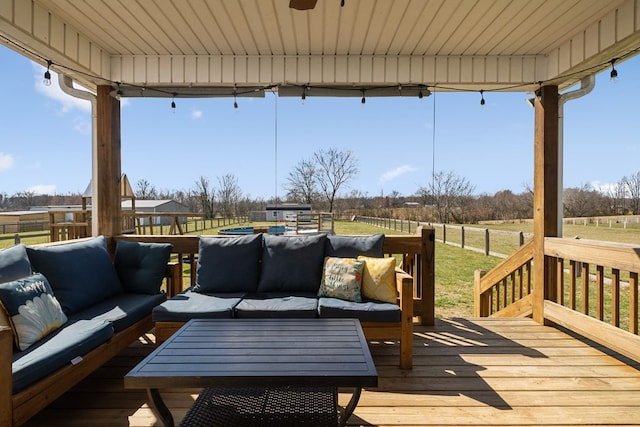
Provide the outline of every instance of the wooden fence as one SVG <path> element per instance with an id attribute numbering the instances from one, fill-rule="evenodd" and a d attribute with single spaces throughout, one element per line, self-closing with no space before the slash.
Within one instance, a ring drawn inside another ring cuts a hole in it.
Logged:
<path id="1" fill-rule="evenodd" d="M 431 227 L 435 229 L 436 241 L 446 244 L 501 258 L 507 258 L 532 237 L 531 233 L 507 231 L 478 227 L 474 227 L 446 224 L 437 224 L 426 222 L 362 216 L 356 216 L 353 220 L 386 229 L 411 234 L 420 226 Z"/>

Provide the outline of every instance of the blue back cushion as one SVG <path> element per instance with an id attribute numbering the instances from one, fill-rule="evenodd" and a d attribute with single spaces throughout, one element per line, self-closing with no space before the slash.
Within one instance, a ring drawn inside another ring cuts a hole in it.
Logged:
<path id="1" fill-rule="evenodd" d="M 200 237 L 196 285 L 193 291 L 203 293 L 253 292 L 257 289 L 260 272 L 260 263 L 262 251 L 262 234 L 250 235 L 230 238 L 218 237 Z"/>
<path id="2" fill-rule="evenodd" d="M 32 266 L 35 271 L 43 274 L 48 280 L 66 315 L 70 315 L 123 291 L 122 287 L 113 264 L 106 248 L 106 240 L 103 235 L 91 239 L 79 241 L 70 241 L 64 244 L 47 246 L 27 247 L 27 252 Z"/>
<path id="3" fill-rule="evenodd" d="M 326 235 L 320 234 L 311 236 L 283 236 L 265 235 L 262 262 L 262 270 L 258 288 L 258 292 L 317 292 L 321 281 L 323 265 Z"/>
<path id="4" fill-rule="evenodd" d="M 325 248 L 325 255 L 331 257 L 338 257 L 357 258 L 357 256 L 382 257 L 384 256 L 383 248 L 385 235 L 380 233 L 368 236 L 347 236 L 331 235 L 327 237 Z"/>
<path id="5" fill-rule="evenodd" d="M 20 244 L 0 251 L 0 283 L 10 282 L 31 275 L 32 271 L 30 262 L 24 245 Z"/>
<path id="6" fill-rule="evenodd" d="M 122 241 L 117 242 L 114 261 L 114 265 L 119 278 L 124 288 L 125 292 L 144 294 L 155 294 L 159 293 L 173 246 L 172 244 L 166 243 L 149 243 Z"/>

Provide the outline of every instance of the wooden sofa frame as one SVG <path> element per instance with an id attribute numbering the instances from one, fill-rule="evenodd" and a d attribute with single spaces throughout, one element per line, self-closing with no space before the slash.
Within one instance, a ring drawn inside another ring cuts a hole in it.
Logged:
<path id="1" fill-rule="evenodd" d="M 398 301 L 401 312 L 401 322 L 362 322 L 361 324 L 366 340 L 396 339 L 400 341 L 400 367 L 403 369 L 411 369 L 413 356 L 413 286 L 413 277 L 400 269 L 396 269 L 396 284 L 399 296 Z M 185 322 L 162 322 L 155 322 L 156 345 L 165 341 L 179 329 Z"/>
<path id="2" fill-rule="evenodd" d="M 12 393 L 12 363 L 13 335 L 10 328 L 0 328 L 0 426 L 19 426 L 24 424 L 32 417 L 93 372 L 154 327 L 150 314 L 143 319 L 123 330 L 115 334 L 107 341 L 83 356 L 81 361 L 74 365 L 68 364 L 46 377 L 15 394 Z"/>

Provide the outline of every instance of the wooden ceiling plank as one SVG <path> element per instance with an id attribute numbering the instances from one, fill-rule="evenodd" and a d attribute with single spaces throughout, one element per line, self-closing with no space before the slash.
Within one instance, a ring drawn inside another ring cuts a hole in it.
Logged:
<path id="1" fill-rule="evenodd" d="M 357 6 L 357 12 L 354 21 L 348 51 L 353 55 L 363 55 L 365 42 L 370 36 L 374 14 L 374 8 L 375 2 L 371 1 L 369 2 L 359 2 L 353 6 Z"/>
<path id="2" fill-rule="evenodd" d="M 251 28 L 256 46 L 256 53 L 267 55 L 274 54 L 285 54 L 280 27 L 287 25 L 286 21 L 281 21 L 280 17 L 276 15 L 276 11 L 272 0 L 270 1 L 254 1 L 252 8 L 246 7 L 247 18 L 250 22 L 254 23 Z"/>
<path id="3" fill-rule="evenodd" d="M 506 7 L 511 0 L 497 0 L 489 2 L 484 1 L 476 3 L 471 11 L 463 18 L 463 22 L 456 29 L 455 33 L 442 46 L 441 52 L 447 52 L 447 54 L 460 56 L 465 55 L 467 47 L 469 44 L 487 30 L 487 23 L 492 21 L 497 14 Z"/>
<path id="4" fill-rule="evenodd" d="M 253 2 L 249 3 L 245 1 L 224 1 L 223 3 L 227 15 L 235 18 L 229 20 L 230 25 L 233 29 L 233 35 L 238 41 L 238 47 L 236 55 L 256 55 L 260 53 L 257 47 L 256 37 L 254 36 L 255 26 L 259 32 L 262 27 L 259 20 L 255 22 L 248 19 L 247 12 L 254 13 L 257 8 Z M 224 22 L 220 24 L 224 27 Z"/>
<path id="5" fill-rule="evenodd" d="M 427 13 L 429 2 L 420 2 L 416 4 L 407 5 L 403 13 L 403 17 L 398 26 L 398 30 L 394 36 L 389 47 L 389 51 L 399 55 L 408 55 L 412 54 L 414 50 L 414 46 L 408 41 L 413 33 L 422 33 L 425 26 L 429 21 Z"/>
<path id="6" fill-rule="evenodd" d="M 240 36 L 240 32 L 247 32 L 248 26 L 244 19 L 234 19 L 229 10 L 230 5 L 236 2 L 232 2 L 221 0 L 210 1 L 211 7 L 211 11 L 220 30 L 228 42 L 230 49 L 229 55 L 245 55 L 247 51 L 244 42 L 245 37 Z"/>
<path id="7" fill-rule="evenodd" d="M 461 26 L 465 19 L 469 14 L 473 8 L 473 3 L 465 1 L 459 4 L 456 8 L 451 11 L 446 21 L 449 22 L 456 22 L 456 25 L 445 25 L 437 34 L 432 42 L 434 46 L 438 46 L 436 51 L 434 48 L 435 54 L 448 56 L 452 54 L 445 49 L 446 41 L 451 39 L 455 33 L 463 30 L 467 28 Z"/>
<path id="8" fill-rule="evenodd" d="M 399 53 L 390 49 L 394 38 L 396 38 L 398 31 L 406 12 L 410 0 L 395 0 L 387 13 L 383 26 L 379 27 L 378 43 L 376 45 L 376 51 L 384 55 L 396 55 Z M 381 37 L 384 33 L 385 37 Z"/>
<path id="9" fill-rule="evenodd" d="M 139 15 L 135 16 L 148 17 L 146 24 L 149 28 L 153 27 L 155 35 L 160 39 L 173 46 L 168 49 L 169 53 L 175 55 L 184 55 L 195 54 L 194 50 L 183 35 L 191 31 L 190 27 L 184 24 L 176 7 L 171 0 L 155 0 L 151 2 L 144 0 L 139 0 L 135 1 L 127 1 L 122 3 L 132 8 L 144 11 Z"/>
<path id="10" fill-rule="evenodd" d="M 436 55 L 439 50 L 439 46 L 435 45 L 434 41 L 443 32 L 445 27 L 452 26 L 451 22 L 449 20 L 459 5 L 459 2 L 455 2 L 448 0 L 444 1 L 440 0 L 435 6 L 432 12 L 434 14 L 429 26 L 422 35 L 416 47 L 416 54 L 423 55 Z"/>
<path id="11" fill-rule="evenodd" d="M 542 32 L 536 33 L 534 48 L 546 52 L 550 51 L 557 48 L 564 43 L 580 32 L 584 32 L 587 28 L 586 22 L 596 22 L 605 18 L 610 12 L 620 5 L 613 2 L 603 2 L 596 0 L 590 0 L 589 7 L 585 7 L 585 0 L 581 0 L 575 3 L 568 3 L 562 2 L 551 17 L 553 27 L 559 29 L 556 31 Z M 516 45 L 514 49 L 525 49 Z"/>
<path id="12" fill-rule="evenodd" d="M 203 0 L 190 0 L 193 9 L 198 11 L 199 20 L 202 22 L 208 38 L 212 41 L 212 45 L 206 47 L 210 50 L 209 55 L 225 55 L 232 54 L 233 50 L 228 39 L 222 31 L 218 23 L 218 20 L 212 11 L 216 10 L 219 6 L 212 2 Z M 215 45 L 215 48 L 210 47 Z"/>
<path id="13" fill-rule="evenodd" d="M 211 37 L 206 26 L 202 20 L 201 15 L 202 10 L 190 2 L 186 2 L 184 6 L 178 9 L 182 19 L 182 25 L 190 30 L 187 39 L 193 50 L 198 55 L 209 55 L 218 54 L 219 50 L 216 45 L 215 41 Z"/>
<path id="14" fill-rule="evenodd" d="M 494 56 L 498 54 L 494 49 L 495 44 L 501 39 L 500 32 L 507 26 L 511 26 L 514 22 L 521 23 L 524 18 L 518 16 L 518 12 L 530 2 L 508 2 L 505 7 L 498 11 L 493 18 L 489 17 L 485 23 L 485 29 L 476 39 L 471 41 L 465 51 L 465 55 L 484 56 Z M 545 0 L 531 0 L 532 3 L 543 2 Z"/>
<path id="15" fill-rule="evenodd" d="M 362 55 L 371 55 L 375 53 L 381 37 L 383 33 L 382 30 L 385 24 L 388 15 L 392 6 L 392 3 L 387 1 L 381 1 L 375 0 L 376 2 L 374 10 L 372 13 L 372 17 L 369 23 L 369 28 L 367 33 L 367 37 L 363 44 L 362 51 Z"/>
<path id="16" fill-rule="evenodd" d="M 71 2 L 67 0 L 61 0 L 55 3 L 40 4 L 41 7 L 47 10 L 58 19 L 75 28 L 78 32 L 83 34 L 102 49 L 108 52 L 118 52 L 125 51 L 128 53 L 133 53 L 140 50 L 129 40 L 120 40 L 110 32 L 104 30 L 110 23 L 91 6 L 84 3 Z"/>

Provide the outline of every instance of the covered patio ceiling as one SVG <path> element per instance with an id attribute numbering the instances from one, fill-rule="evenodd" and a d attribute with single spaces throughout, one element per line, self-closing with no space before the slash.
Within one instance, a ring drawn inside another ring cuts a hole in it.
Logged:
<path id="1" fill-rule="evenodd" d="M 124 96 L 257 96 L 267 89 L 278 90 L 281 95 L 361 96 L 365 89 L 367 96 L 415 96 L 428 90 L 509 91 L 531 92 L 548 83 L 565 89 L 585 77 L 638 53 L 640 42 L 640 0 L 343 0 L 319 0 L 313 9 L 302 11 L 291 8 L 287 0 L 5 0 L 0 3 L 0 43 L 46 66 L 49 60 L 52 70 L 68 75 L 94 92 L 99 85 L 110 85 Z"/>

